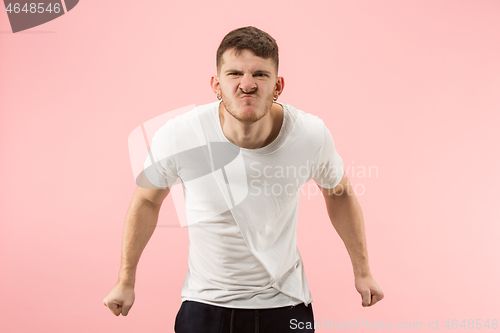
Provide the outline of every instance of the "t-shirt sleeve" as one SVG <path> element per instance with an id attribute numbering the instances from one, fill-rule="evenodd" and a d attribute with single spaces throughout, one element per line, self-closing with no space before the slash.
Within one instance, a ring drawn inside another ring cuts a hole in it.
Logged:
<path id="1" fill-rule="evenodd" d="M 159 188 L 165 189 L 172 186 L 178 178 L 178 174 L 174 159 L 174 134 L 172 131 L 172 127 L 167 124 L 158 130 L 153 137 L 151 145 L 149 149 L 148 155 L 144 163 L 144 171 L 141 176 L 146 176 L 146 179 L 139 180 L 137 185 L 141 187 L 148 188 L 152 187 L 147 183 L 150 183 Z"/>
<path id="2" fill-rule="evenodd" d="M 313 176 L 314 181 L 321 187 L 326 189 L 333 188 L 341 181 L 344 171 L 343 160 L 337 152 L 334 143 L 331 133 L 322 121 L 324 138 L 322 147 L 320 151 L 318 160 L 316 161 Z"/>

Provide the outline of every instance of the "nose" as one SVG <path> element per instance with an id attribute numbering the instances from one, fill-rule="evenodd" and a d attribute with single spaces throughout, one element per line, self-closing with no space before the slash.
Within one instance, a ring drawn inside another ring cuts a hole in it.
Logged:
<path id="1" fill-rule="evenodd" d="M 252 74 L 246 74 L 244 75 L 243 75 L 241 80 L 240 83 L 240 89 L 245 93 L 250 93 L 257 89 L 257 86 L 254 79 Z"/>

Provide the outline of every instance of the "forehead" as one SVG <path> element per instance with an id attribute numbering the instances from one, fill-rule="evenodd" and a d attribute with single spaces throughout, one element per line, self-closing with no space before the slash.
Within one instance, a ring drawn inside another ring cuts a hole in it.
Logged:
<path id="1" fill-rule="evenodd" d="M 271 58 L 265 59 L 261 57 L 257 56 L 251 51 L 247 49 L 241 50 L 236 56 L 236 49 L 232 48 L 225 51 L 222 56 L 223 60 L 222 68 L 237 66 L 248 66 L 265 68 L 270 69 L 274 68 L 273 62 Z"/>

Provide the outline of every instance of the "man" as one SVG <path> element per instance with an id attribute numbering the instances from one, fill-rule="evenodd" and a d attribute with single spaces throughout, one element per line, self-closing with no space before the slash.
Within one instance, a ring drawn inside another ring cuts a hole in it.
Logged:
<path id="1" fill-rule="evenodd" d="M 184 191 L 189 237 L 189 267 L 181 294 L 182 302 L 175 323 L 175 332 L 313 332 L 312 298 L 308 288 L 301 257 L 296 245 L 296 222 L 301 186 L 313 178 L 323 193 L 331 222 L 344 242 L 352 261 L 356 288 L 362 297 L 362 306 L 372 306 L 385 296 L 372 277 L 369 269 L 362 213 L 343 168 L 342 160 L 336 151 L 331 134 L 319 118 L 283 103 L 276 102 L 284 87 L 284 78 L 278 76 L 278 48 L 274 38 L 254 27 L 245 27 L 232 31 L 224 37 L 217 52 L 217 76 L 211 77 L 211 86 L 219 101 L 198 107 L 189 112 L 169 121 L 155 134 L 144 172 L 140 178 L 127 215 L 123 237 L 122 260 L 118 282 L 103 302 L 116 315 L 127 315 L 134 301 L 135 273 L 139 258 L 154 230 L 161 205 L 174 183 L 180 178 Z"/>

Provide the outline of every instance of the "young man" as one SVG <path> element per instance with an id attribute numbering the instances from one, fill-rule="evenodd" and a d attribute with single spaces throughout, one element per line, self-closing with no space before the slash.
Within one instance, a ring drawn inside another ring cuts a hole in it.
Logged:
<path id="1" fill-rule="evenodd" d="M 313 332 L 312 298 L 308 288 L 301 257 L 296 245 L 296 222 L 301 186 L 313 178 L 322 191 L 331 221 L 345 244 L 352 261 L 356 288 L 361 295 L 363 306 L 372 306 L 385 296 L 373 279 L 369 270 L 362 213 L 343 169 L 342 159 L 336 152 L 331 134 L 319 118 L 296 109 L 290 105 L 276 102 L 284 87 L 284 79 L 278 76 L 278 48 L 274 38 L 254 27 L 244 27 L 230 32 L 223 39 L 217 52 L 217 76 L 211 77 L 211 86 L 219 101 L 197 107 L 191 111 L 167 122 L 155 135 L 144 173 L 140 179 L 127 215 L 123 237 L 122 260 L 118 283 L 103 302 L 116 315 L 127 315 L 134 301 L 135 273 L 139 258 L 154 230 L 162 202 L 175 182 L 180 178 L 184 190 L 189 237 L 189 267 L 181 294 L 182 303 L 175 322 L 175 332 Z"/>

